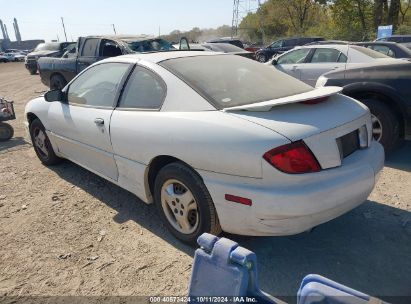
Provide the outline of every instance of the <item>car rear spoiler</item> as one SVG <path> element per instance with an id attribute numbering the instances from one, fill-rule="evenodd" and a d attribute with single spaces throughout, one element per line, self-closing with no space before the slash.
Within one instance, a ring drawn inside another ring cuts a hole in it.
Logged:
<path id="1" fill-rule="evenodd" d="M 223 111 L 243 111 L 241 110 L 250 111 L 270 111 L 272 107 L 288 104 L 295 103 L 304 102 L 311 103 L 311 101 L 322 99 L 341 92 L 343 88 L 339 87 L 329 86 L 331 87 L 322 87 L 316 88 L 311 91 L 299 94 L 289 96 L 271 100 L 267 101 L 250 104 L 225 108 L 224 107 Z"/>

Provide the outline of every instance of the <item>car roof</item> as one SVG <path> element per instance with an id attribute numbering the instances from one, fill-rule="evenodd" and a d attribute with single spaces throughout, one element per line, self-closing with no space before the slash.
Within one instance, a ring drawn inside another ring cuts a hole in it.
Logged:
<path id="1" fill-rule="evenodd" d="M 294 49 L 301 48 L 329 48 L 331 47 L 338 50 L 343 51 L 347 50 L 348 47 L 350 47 L 346 44 L 334 44 L 330 43 L 332 44 L 327 44 L 309 45 L 299 46 Z"/>
<path id="2" fill-rule="evenodd" d="M 146 61 L 154 63 L 158 63 L 166 60 L 173 59 L 188 57 L 208 56 L 219 55 L 224 55 L 224 53 L 207 51 L 184 51 L 177 50 L 173 51 L 166 51 L 160 52 L 142 53 L 128 54 L 126 55 L 108 58 L 102 61 L 107 62 L 116 62 L 121 61 L 133 63 L 137 63 L 139 61 Z"/>
<path id="3" fill-rule="evenodd" d="M 160 38 L 150 35 L 93 35 L 89 36 L 82 37 L 84 38 L 94 38 L 109 39 L 113 40 L 130 41 L 140 41 L 152 39 L 160 39 Z"/>
<path id="4" fill-rule="evenodd" d="M 366 44 L 369 45 L 378 44 L 382 45 L 386 44 L 384 45 L 399 45 L 395 42 L 391 41 L 371 41 L 373 42 L 367 41 L 369 42 L 355 42 L 351 44 L 358 45 Z"/>

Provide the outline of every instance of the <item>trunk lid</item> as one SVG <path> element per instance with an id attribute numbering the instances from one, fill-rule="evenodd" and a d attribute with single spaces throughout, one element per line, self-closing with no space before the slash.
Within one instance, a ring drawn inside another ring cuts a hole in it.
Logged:
<path id="1" fill-rule="evenodd" d="M 323 169 L 340 166 L 344 158 L 359 149 L 367 147 L 370 143 L 371 139 L 371 117 L 367 107 L 355 100 L 346 96 L 325 91 L 323 89 L 318 95 L 313 93 L 314 89 L 311 93 L 310 98 L 305 99 L 299 98 L 293 100 L 285 98 L 281 98 L 280 102 L 272 101 L 262 103 L 239 110 L 231 109 L 224 109 L 228 114 L 254 123 L 277 132 L 292 141 L 304 140 L 314 154 Z M 302 101 L 326 96 L 331 93 L 326 101 L 315 104 L 303 104 Z M 353 136 L 358 138 L 358 149 L 350 149 L 351 153 L 346 154 L 347 145 L 352 145 Z M 360 148 L 360 138 L 363 141 Z M 351 137 L 348 135 L 354 133 Z"/>

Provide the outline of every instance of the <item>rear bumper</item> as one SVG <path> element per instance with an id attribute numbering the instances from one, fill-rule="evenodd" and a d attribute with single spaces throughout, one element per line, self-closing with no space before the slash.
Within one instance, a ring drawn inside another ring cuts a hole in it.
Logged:
<path id="1" fill-rule="evenodd" d="M 279 174 L 273 167 L 266 170 L 274 170 L 275 177 L 268 183 L 262 179 L 241 178 L 224 176 L 214 173 L 200 172 L 211 195 L 215 204 L 222 228 L 226 232 L 244 235 L 262 236 L 275 235 L 290 235 L 299 233 L 335 218 L 353 209 L 365 201 L 373 188 L 384 163 L 384 151 L 380 144 L 373 142 L 368 149 L 358 151 L 345 159 L 342 166 L 312 174 L 294 175 Z M 252 206 L 239 205 L 225 200 L 225 194 L 231 194 L 251 199 L 253 203 Z M 270 166 L 264 162 L 262 166 Z"/>

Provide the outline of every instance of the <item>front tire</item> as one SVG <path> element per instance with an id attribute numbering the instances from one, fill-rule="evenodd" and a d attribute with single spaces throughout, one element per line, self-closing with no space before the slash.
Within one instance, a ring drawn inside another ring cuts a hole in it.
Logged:
<path id="1" fill-rule="evenodd" d="M 181 241 L 191 244 L 195 244 L 199 236 L 205 232 L 217 235 L 222 232 L 216 211 L 210 195 L 205 185 L 197 173 L 182 163 L 177 162 L 167 165 L 161 169 L 155 180 L 154 189 L 154 198 L 157 209 L 163 221 L 172 234 Z"/>
<path id="2" fill-rule="evenodd" d="M 35 75 L 37 73 L 37 69 L 33 69 L 29 70 L 30 75 Z"/>
<path id="3" fill-rule="evenodd" d="M 6 141 L 12 138 L 14 134 L 14 130 L 12 126 L 6 123 L 4 123 L 0 122 L 0 142 L 5 141 Z"/>
<path id="4" fill-rule="evenodd" d="M 378 141 L 382 144 L 384 148 L 387 153 L 392 151 L 399 145 L 400 139 L 400 126 L 399 119 L 391 109 L 386 105 L 384 103 L 374 99 L 360 99 L 360 101 L 366 105 L 370 110 L 372 115 L 373 131 L 373 135 L 374 139 Z"/>
<path id="5" fill-rule="evenodd" d="M 34 149 L 38 157 L 43 164 L 47 166 L 51 166 L 59 163 L 63 160 L 56 155 L 51 144 L 44 127 L 39 119 L 35 119 L 30 125 L 30 134 Z"/>

